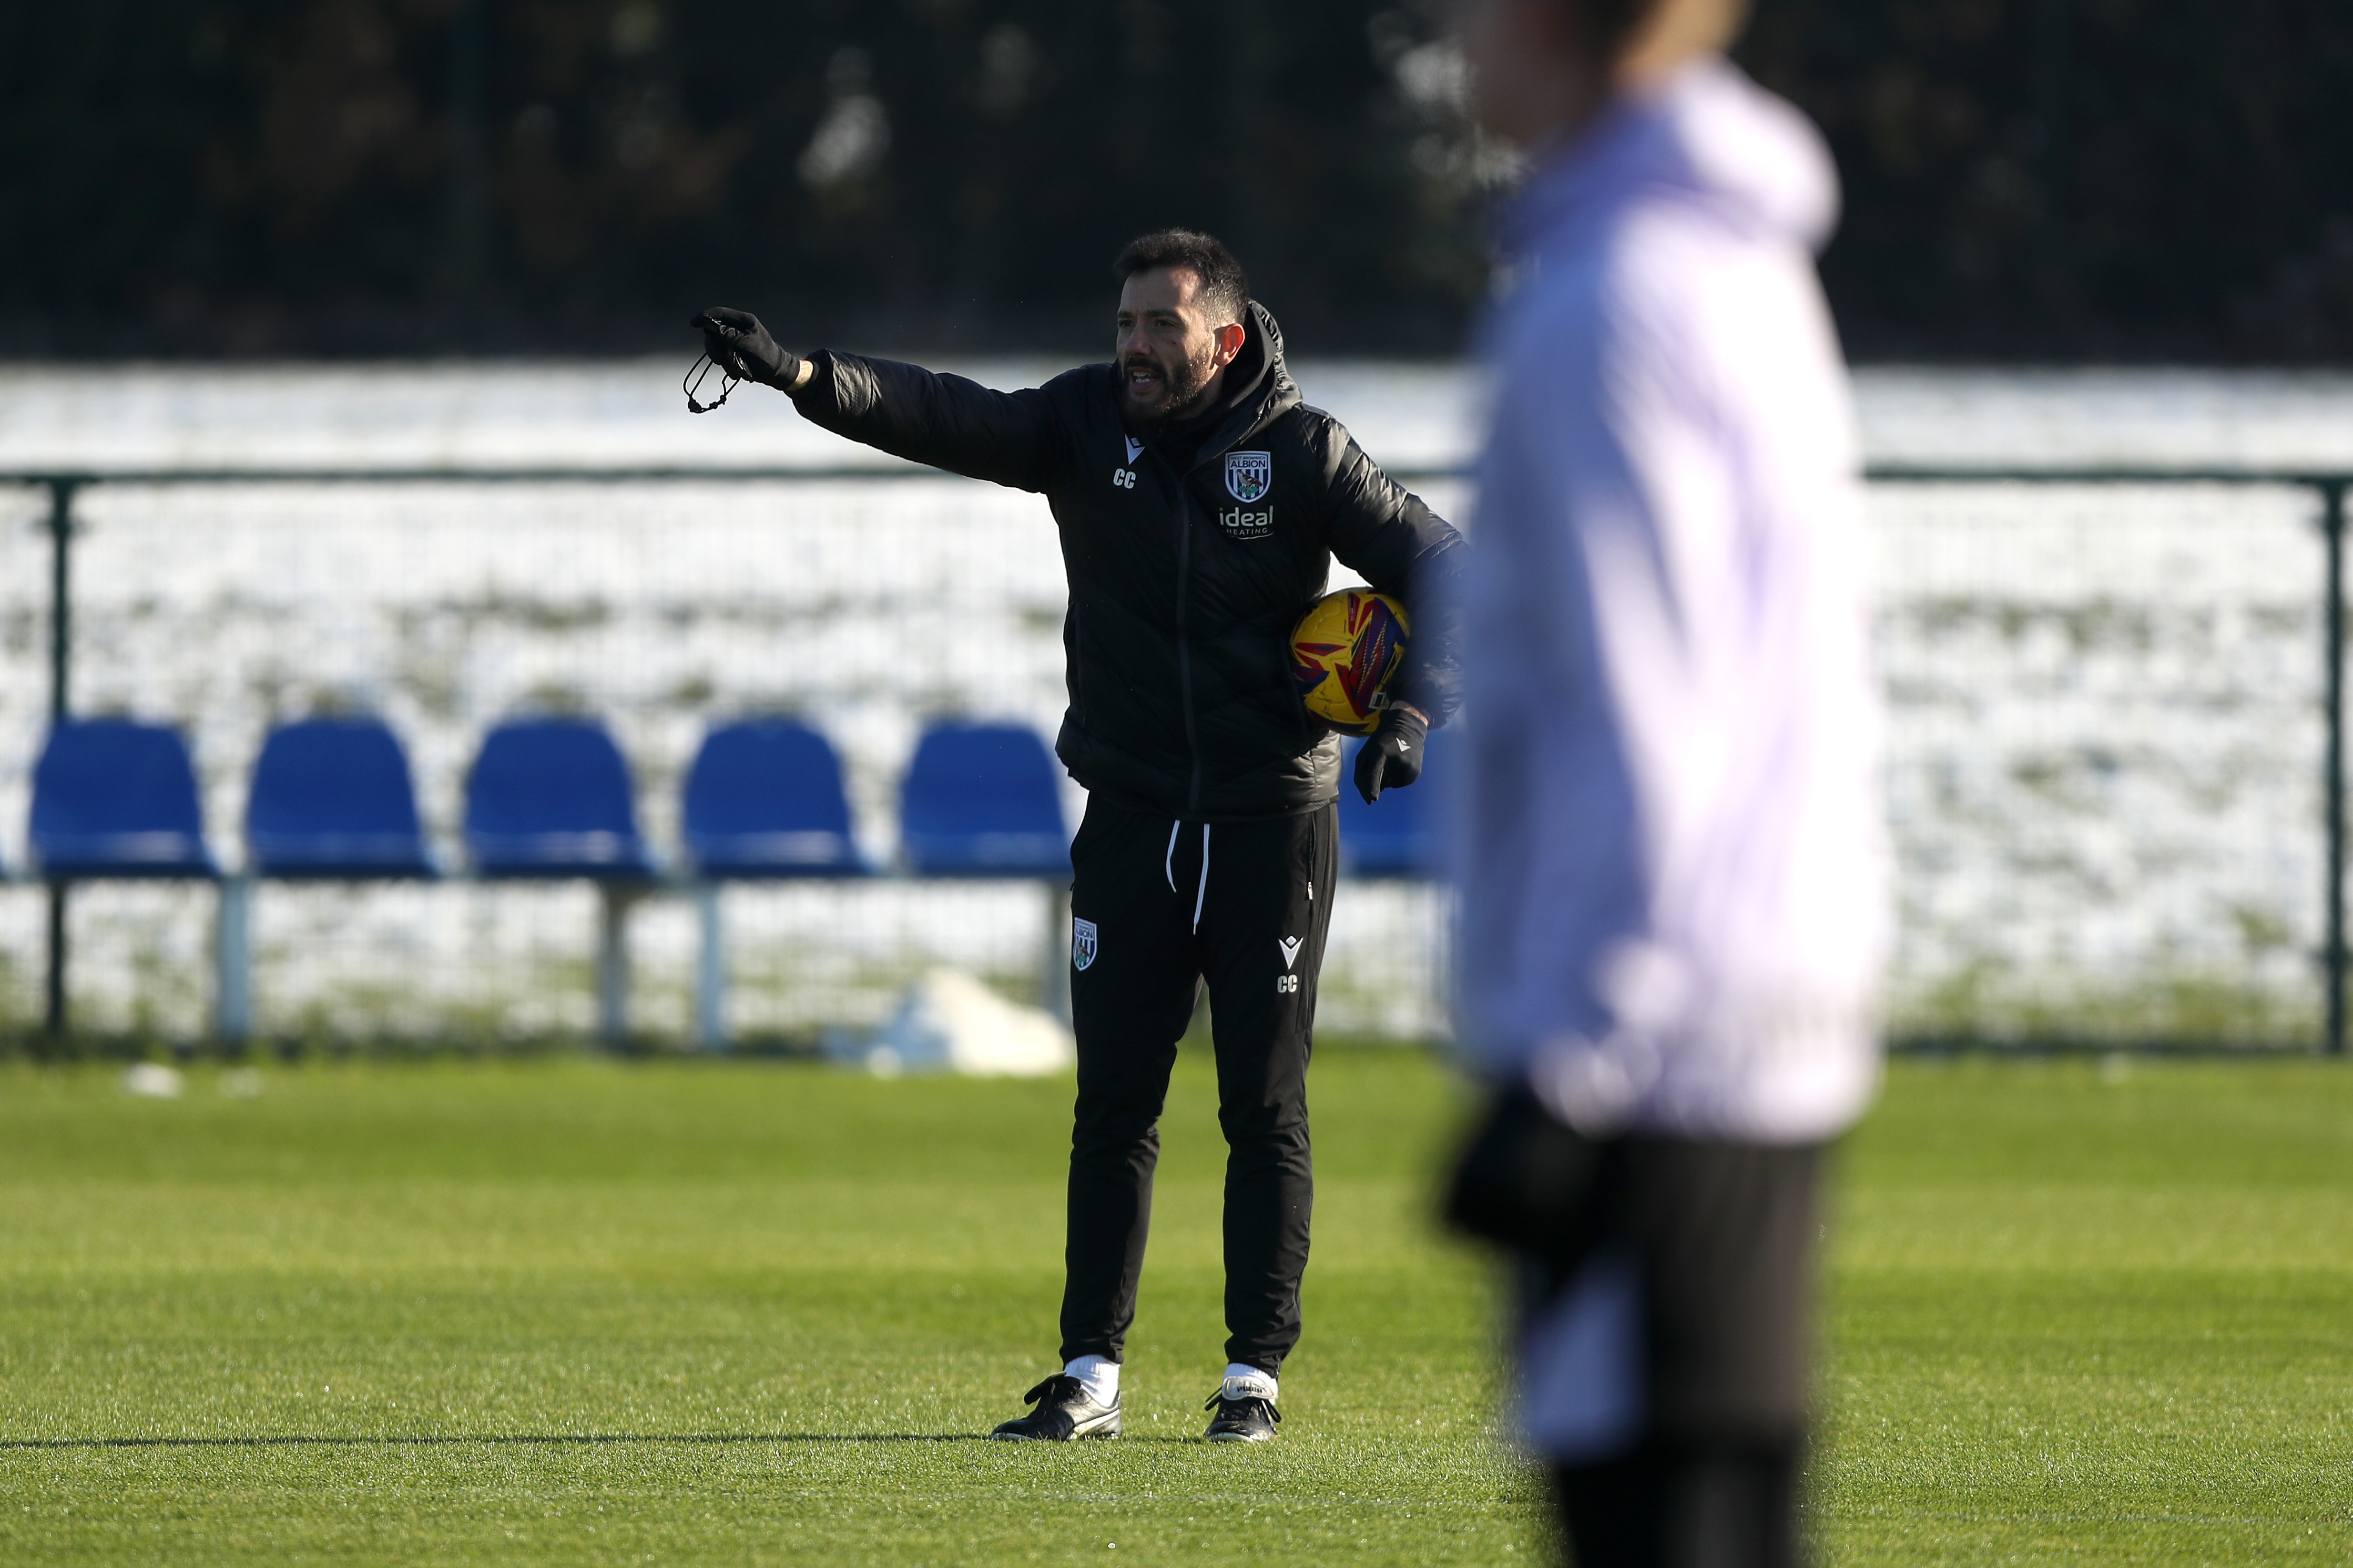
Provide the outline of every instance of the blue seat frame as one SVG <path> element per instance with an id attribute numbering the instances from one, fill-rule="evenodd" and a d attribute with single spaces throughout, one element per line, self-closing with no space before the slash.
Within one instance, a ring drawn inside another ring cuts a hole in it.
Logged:
<path id="1" fill-rule="evenodd" d="M 466 848 L 477 872 L 485 879 L 634 881 L 652 879 L 656 869 L 638 827 L 628 770 L 608 731 L 595 721 L 569 719 L 531 719 L 501 723 L 487 735 L 467 780 L 464 826 Z"/>
<path id="2" fill-rule="evenodd" d="M 1367 805 L 1354 785 L 1352 769 L 1364 742 L 1352 742 L 1344 753 L 1338 809 L 1341 862 L 1345 873 L 1366 879 L 1434 879 L 1442 873 L 1442 848 L 1435 789 L 1442 789 L 1451 742 L 1440 740 L 1440 731 L 1430 735 L 1422 774 L 1415 784 L 1401 790 L 1384 790 L 1377 802 Z"/>
<path id="3" fill-rule="evenodd" d="M 944 723 L 923 733 L 902 784 L 901 819 L 902 852 L 908 869 L 923 876 L 1046 879 L 1067 883 L 1071 874 L 1068 835 L 1061 809 L 1058 768 L 1038 733 L 1018 725 Z"/>
<path id="4" fill-rule="evenodd" d="M 700 748 L 683 785 L 681 819 L 684 846 L 698 875 L 706 879 L 735 880 L 860 876 L 867 870 L 857 850 L 839 759 L 826 736 L 795 721 L 764 720 L 736 722 L 711 731 Z"/>
<path id="5" fill-rule="evenodd" d="M 35 770 L 29 839 L 36 869 L 47 880 L 216 879 L 219 870 L 204 841 L 200 795 L 188 746 L 175 729 L 121 719 L 61 719 L 52 729 Z"/>
<path id="6" fill-rule="evenodd" d="M 289 723 L 269 733 L 255 766 L 246 813 L 246 841 L 254 874 L 279 880 L 415 879 L 437 875 L 420 823 L 408 761 L 395 733 L 375 719 L 321 718 Z"/>

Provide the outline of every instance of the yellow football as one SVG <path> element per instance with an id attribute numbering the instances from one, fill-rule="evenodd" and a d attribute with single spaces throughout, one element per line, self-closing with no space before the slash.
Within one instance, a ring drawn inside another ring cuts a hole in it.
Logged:
<path id="1" fill-rule="evenodd" d="M 1346 589 L 1325 595 L 1308 612 L 1293 631 L 1291 646 L 1292 668 L 1303 704 L 1309 712 L 1336 731 L 1368 735 L 1377 725 L 1388 685 L 1401 664 L 1410 628 L 1403 605 L 1397 599 L 1365 589 Z"/>

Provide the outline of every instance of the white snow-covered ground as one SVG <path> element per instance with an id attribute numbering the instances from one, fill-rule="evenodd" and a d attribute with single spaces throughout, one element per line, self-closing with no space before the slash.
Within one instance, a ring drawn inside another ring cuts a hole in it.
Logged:
<path id="1" fill-rule="evenodd" d="M 925 718 L 944 712 L 1017 718 L 1050 734 L 1060 712 L 1062 587 L 1051 525 L 1037 498 L 944 478 L 829 478 L 785 483 L 93 486 L 77 502 L 75 706 L 178 722 L 194 740 L 216 844 L 234 862 L 245 773 L 271 721 L 329 707 L 381 710 L 408 741 L 430 826 L 450 843 L 465 765 L 488 724 L 533 707 L 603 714 L 630 757 L 649 831 L 672 846 L 678 781 L 707 721 L 754 710 L 797 710 L 841 746 L 869 853 L 889 858 L 895 779 Z M 1872 500 L 1904 929 L 1892 1001 L 1911 1029 L 2304 1037 L 2312 1030 L 2320 905 L 2320 554 L 2310 497 L 2292 489 L 1883 487 Z M 0 471 L 262 467 L 779 465 L 827 470 L 900 466 L 814 429 L 758 387 L 701 419 L 683 413 L 672 362 L 598 364 L 90 371 L 0 366 Z M 258 1019 L 270 1032 L 536 1031 L 586 1026 L 593 900 L 586 889 L 264 889 L 256 908 Z M 2275 374 L 1876 371 L 1858 380 L 1867 447 L 1879 461 L 2353 468 L 2353 378 Z M 1037 969 L 1047 905 L 1033 888 L 880 884 L 729 890 L 735 1028 L 763 1033 L 877 1021 L 903 977 L 948 961 L 1018 982 Z M 75 1004 L 89 1023 L 193 1035 L 204 1020 L 210 894 L 188 888 L 105 887 L 75 898 Z M 1358 885 L 1337 907 L 1322 1014 L 1327 1028 L 1417 1037 L 1442 1027 L 1440 901 L 1428 889 Z M 21 868 L 28 774 L 46 715 L 47 552 L 40 493 L 0 489 L 0 855 Z M 1475 436 L 1479 388 L 1452 367 L 1306 364 L 1301 384 L 1389 466 L 1435 471 L 1461 464 Z M 655 900 L 633 922 L 640 1026 L 685 1032 L 694 926 L 684 900 Z M 25 1017 L 38 1003 L 40 895 L 0 889 L 0 1007 Z M 960 366 L 992 385 L 1028 384 L 1058 366 Z M 1442 511 L 1468 505 L 1462 485 L 1421 485 Z"/>
<path id="2" fill-rule="evenodd" d="M 386 366 L 75 369 L 0 363 L 0 468 L 376 465 L 731 463 L 744 466 L 893 466 L 888 459 L 799 421 L 780 396 L 746 387 L 715 416 L 686 416 L 678 390 L 679 360 Z M 1923 463 L 2235 465 L 2353 468 L 2353 375 L 2335 373 L 2074 369 L 1991 371 L 1879 367 L 1857 373 L 1858 405 L 1866 446 L 1873 460 Z M 1461 461 L 1475 441 L 1481 390 L 1473 374 L 1451 365 L 1312 362 L 1293 366 L 1309 400 L 1341 417 L 1378 460 L 1394 467 L 1436 468 Z M 1067 367 L 1056 361 L 1008 361 L 943 365 L 998 387 L 1030 385 Z"/>

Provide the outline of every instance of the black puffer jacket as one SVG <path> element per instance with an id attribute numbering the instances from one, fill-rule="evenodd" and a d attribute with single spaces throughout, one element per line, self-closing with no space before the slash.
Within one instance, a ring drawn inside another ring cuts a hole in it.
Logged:
<path id="1" fill-rule="evenodd" d="M 1288 633 L 1324 590 L 1332 556 L 1406 603 L 1414 633 L 1394 694 L 1441 722 L 1454 706 L 1455 637 L 1441 612 L 1463 542 L 1454 530 L 1380 471 L 1330 416 L 1304 405 L 1282 362 L 1281 334 L 1269 312 L 1253 302 L 1242 353 L 1229 368 L 1220 406 L 1180 433 L 1124 424 L 1113 365 L 1083 366 L 1034 389 L 1005 393 L 910 365 L 822 352 L 795 404 L 819 426 L 913 461 L 1046 495 L 1059 526 L 1071 594 L 1065 634 L 1071 700 L 1056 751 L 1079 783 L 1141 808 L 1205 822 L 1289 814 L 1322 805 L 1337 795 L 1339 742 L 1304 712 L 1289 670 Z"/>

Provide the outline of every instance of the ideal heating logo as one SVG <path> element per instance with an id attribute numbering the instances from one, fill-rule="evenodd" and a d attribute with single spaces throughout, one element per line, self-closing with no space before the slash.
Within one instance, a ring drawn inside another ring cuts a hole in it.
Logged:
<path id="1" fill-rule="evenodd" d="M 1218 521 L 1229 537 L 1240 540 L 1255 540 L 1270 536 L 1273 527 L 1271 509 L 1255 510 L 1230 508 L 1218 511 Z"/>

